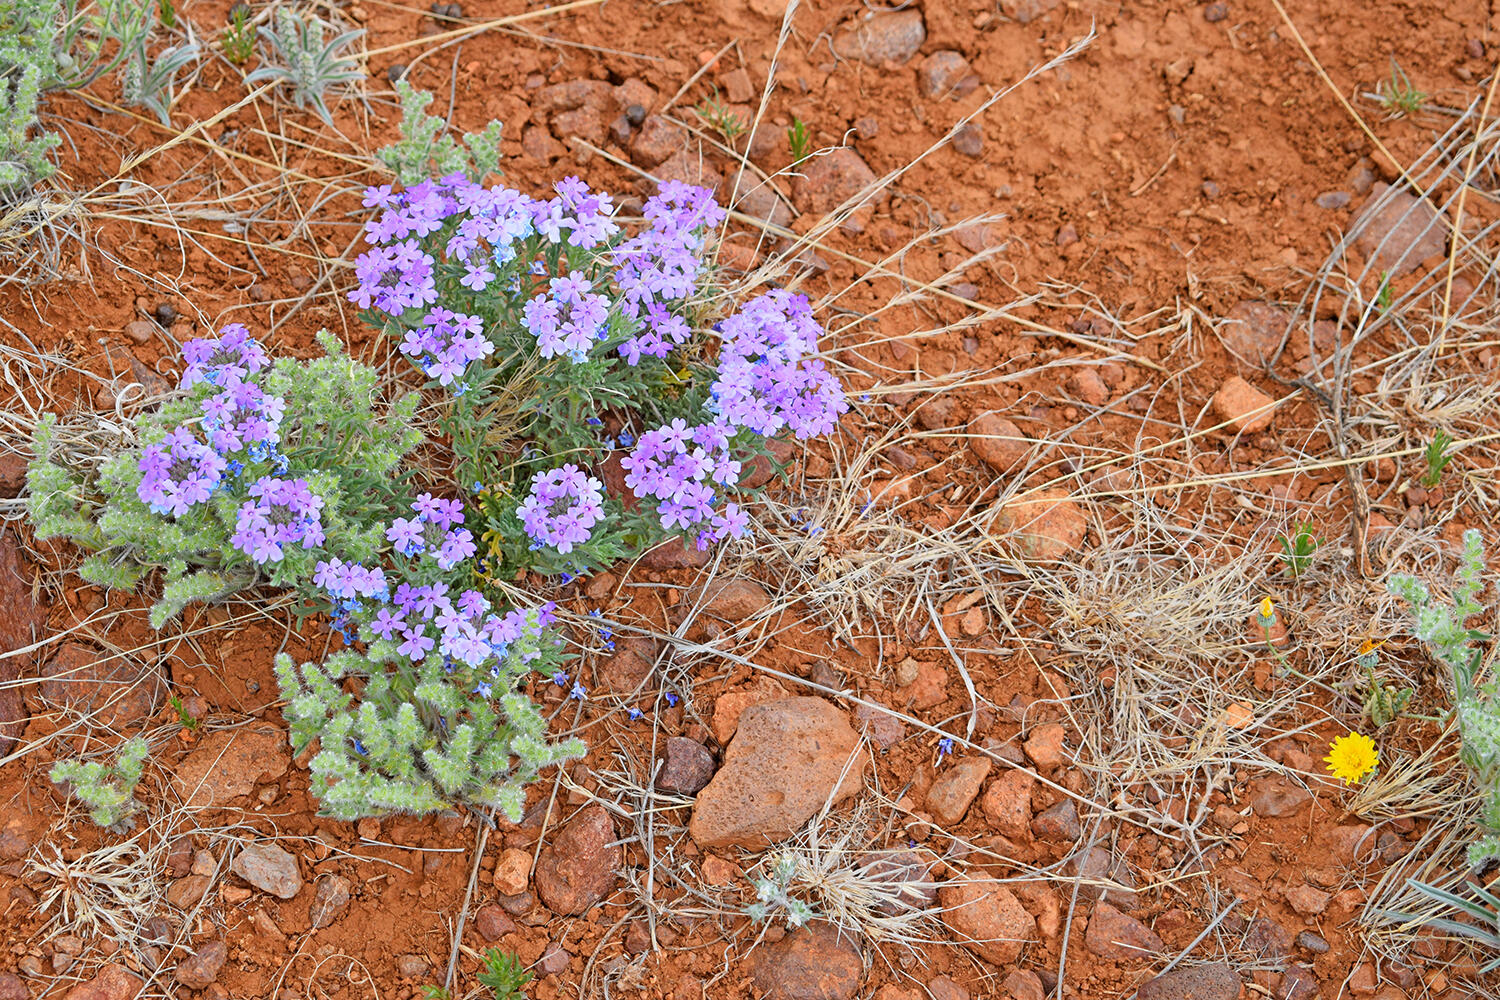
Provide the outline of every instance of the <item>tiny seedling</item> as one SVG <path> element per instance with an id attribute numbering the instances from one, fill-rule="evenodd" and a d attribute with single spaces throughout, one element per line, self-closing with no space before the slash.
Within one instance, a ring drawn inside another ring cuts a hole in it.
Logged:
<path id="1" fill-rule="evenodd" d="M 757 892 L 757 902 L 749 905 L 746 910 L 752 921 L 759 923 L 784 910 L 787 923 L 792 928 L 801 927 L 813 917 L 813 910 L 809 903 L 791 895 L 791 888 L 799 867 L 797 857 L 789 852 L 776 856 L 767 876 L 753 881 Z"/>
<path id="2" fill-rule="evenodd" d="M 504 953 L 495 948 L 489 948 L 483 956 L 484 970 L 478 973 L 477 980 L 491 990 L 495 1000 L 527 1000 L 523 988 L 532 980 L 533 975 L 523 967 L 516 955 Z"/>
<path id="3" fill-rule="evenodd" d="M 422 987 L 422 993 L 425 1000 L 451 1000 L 451 992 L 445 987 L 434 985 L 426 985 Z"/>
<path id="4" fill-rule="evenodd" d="M 245 64 L 253 55 L 257 32 L 252 24 L 252 13 L 247 4 L 237 3 L 229 11 L 229 21 L 222 35 L 221 48 L 226 58 L 236 66 Z"/>
<path id="5" fill-rule="evenodd" d="M 699 118 L 711 129 L 720 135 L 727 144 L 731 145 L 748 130 L 748 124 L 720 100 L 717 89 L 714 94 L 702 101 L 695 110 Z"/>
<path id="6" fill-rule="evenodd" d="M 1409 687 L 1397 689 L 1381 680 L 1372 668 L 1366 668 L 1366 691 L 1362 706 L 1364 714 L 1378 731 L 1384 728 L 1403 714 L 1413 694 L 1413 690 Z"/>
<path id="7" fill-rule="evenodd" d="M 1281 558 L 1287 573 L 1293 579 L 1298 579 L 1310 566 L 1316 552 L 1322 544 L 1322 540 L 1312 533 L 1313 523 L 1310 521 L 1297 524 L 1289 537 L 1286 533 L 1278 534 L 1278 541 L 1282 548 Z"/>
<path id="8" fill-rule="evenodd" d="M 1390 79 L 1380 85 L 1379 98 L 1383 107 L 1392 114 L 1405 115 L 1418 112 L 1429 96 L 1416 88 L 1403 68 L 1392 57 Z"/>
<path id="9" fill-rule="evenodd" d="M 1382 315 L 1388 313 L 1394 303 L 1394 291 L 1391 285 L 1389 272 L 1382 272 L 1380 283 L 1376 296 L 1376 305 Z"/>
<path id="10" fill-rule="evenodd" d="M 799 165 L 811 154 L 811 138 L 804 122 L 799 118 L 793 117 L 792 124 L 787 130 L 787 138 L 793 166 Z"/>
<path id="11" fill-rule="evenodd" d="M 1424 488 L 1431 489 L 1437 486 L 1447 465 L 1453 456 L 1446 451 L 1453 442 L 1452 437 L 1443 430 L 1439 428 L 1424 452 L 1426 468 L 1419 481 Z"/>
<path id="12" fill-rule="evenodd" d="M 176 24 L 176 10 L 172 0 L 159 0 L 158 13 L 161 24 L 169 30 L 175 28 Z"/>
<path id="13" fill-rule="evenodd" d="M 48 774 L 53 783 L 70 783 L 73 796 L 89 808 L 91 818 L 99 827 L 116 828 L 140 806 L 134 799 L 134 792 L 142 774 L 149 747 L 144 737 L 135 737 L 124 743 L 114 763 L 74 760 L 57 762 Z"/>
<path id="14" fill-rule="evenodd" d="M 364 76 L 357 58 L 343 51 L 364 34 L 363 29 L 354 29 L 338 33 L 330 40 L 326 40 L 325 31 L 331 27 L 311 14 L 294 12 L 286 6 L 277 7 L 273 26 L 261 28 L 259 33 L 271 46 L 273 57 L 246 77 L 246 83 L 253 85 L 269 80 L 281 82 L 291 89 L 293 102 L 300 108 L 310 107 L 328 124 L 332 125 L 332 115 L 327 105 L 330 88 L 362 80 Z"/>
<path id="15" fill-rule="evenodd" d="M 190 731 L 195 731 L 200 725 L 199 721 L 189 714 L 181 698 L 173 694 L 168 701 L 177 715 L 180 723 L 184 728 Z"/>

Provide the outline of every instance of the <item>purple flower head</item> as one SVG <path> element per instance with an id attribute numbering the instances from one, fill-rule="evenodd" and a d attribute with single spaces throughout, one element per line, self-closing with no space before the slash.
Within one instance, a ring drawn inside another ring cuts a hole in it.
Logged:
<path id="1" fill-rule="evenodd" d="M 524 321 L 529 332 L 535 337 L 543 359 L 565 354 L 577 361 L 586 355 L 596 340 L 603 338 L 610 302 L 604 295 L 594 293 L 588 280 L 580 276 L 567 275 L 548 279 L 548 293 L 528 300 L 524 308 Z"/>
<path id="2" fill-rule="evenodd" d="M 552 546 L 560 553 L 566 554 L 589 539 L 593 527 L 604 517 L 603 502 L 603 483 L 587 475 L 575 465 L 569 464 L 535 477 L 530 493 L 517 510 L 525 530 L 535 543 L 535 547 Z"/>
<path id="3" fill-rule="evenodd" d="M 232 385 L 265 368 L 268 363 L 268 357 L 262 345 L 252 337 L 244 325 L 235 323 L 224 326 L 217 338 L 204 338 L 191 340 L 183 344 L 182 355 L 187 365 L 180 378 L 180 387 L 187 389 L 203 381 L 224 386 Z"/>
<path id="4" fill-rule="evenodd" d="M 425 315 L 422 327 L 407 332 L 400 347 L 401 352 L 407 355 L 431 377 L 446 387 L 462 376 L 470 364 L 492 353 L 495 347 L 483 334 L 483 322 L 478 316 L 453 312 L 442 308 L 434 308 Z"/>
<path id="5" fill-rule="evenodd" d="M 801 439 L 830 432 L 849 407 L 838 381 L 819 360 L 813 359 L 820 330 L 806 298 L 777 288 L 745 304 L 741 311 L 720 324 L 721 342 L 718 376 L 711 389 L 717 411 L 728 423 L 770 437 L 788 428 Z"/>
<path id="6" fill-rule="evenodd" d="M 536 231 L 553 243 L 565 242 L 570 246 L 586 249 L 600 245 L 619 231 L 612 219 L 614 209 L 611 198 L 606 194 L 593 193 L 580 178 L 569 176 L 556 184 L 557 196 L 549 201 L 535 203 L 533 221 Z"/>
<path id="7" fill-rule="evenodd" d="M 417 241 L 408 239 L 388 246 L 378 246 L 361 255 L 355 262 L 357 285 L 349 294 L 349 299 L 363 309 L 375 308 L 397 318 L 410 309 L 432 305 L 437 299 L 433 258 L 422 250 Z"/>
<path id="8" fill-rule="evenodd" d="M 252 484 L 248 492 L 252 498 L 240 506 L 231 543 L 259 564 L 281 561 L 287 547 L 298 545 L 305 549 L 323 544 L 325 538 L 320 516 L 324 503 L 323 498 L 313 493 L 306 480 L 265 477 Z"/>
<path id="9" fill-rule="evenodd" d="M 197 439 L 187 427 L 179 427 L 157 444 L 146 446 L 137 464 L 143 477 L 137 487 L 137 497 L 155 512 L 179 517 L 193 506 L 207 501 L 221 482 L 226 466 L 223 456 Z"/>
<path id="10" fill-rule="evenodd" d="M 254 444 L 273 446 L 279 441 L 279 432 L 285 409 L 285 402 L 282 398 L 265 393 L 258 385 L 248 382 L 236 382 L 202 402 L 202 427 L 214 449 L 225 455 L 240 451 Z"/>

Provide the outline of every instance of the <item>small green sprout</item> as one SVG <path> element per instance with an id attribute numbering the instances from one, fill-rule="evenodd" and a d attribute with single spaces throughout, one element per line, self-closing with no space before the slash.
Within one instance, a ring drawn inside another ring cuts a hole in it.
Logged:
<path id="1" fill-rule="evenodd" d="M 525 969 L 515 955 L 502 952 L 495 948 L 489 948 L 483 956 L 484 970 L 477 974 L 478 981 L 492 991 L 495 1000 L 527 1000 L 523 988 L 533 979 L 533 974 Z"/>
<path id="2" fill-rule="evenodd" d="M 89 808 L 91 819 L 100 827 L 115 828 L 140 807 L 134 798 L 134 792 L 142 774 L 149 747 L 145 739 L 138 736 L 126 741 L 114 763 L 76 760 L 57 762 L 48 774 L 53 783 L 70 782 L 73 796 Z"/>
<path id="3" fill-rule="evenodd" d="M 1444 470 L 1453 456 L 1446 451 L 1453 442 L 1453 438 L 1440 428 L 1436 433 L 1424 452 L 1426 468 L 1419 481 L 1423 487 L 1429 489 L 1436 487 L 1441 479 Z"/>
<path id="4" fill-rule="evenodd" d="M 163 26 L 170 30 L 176 26 L 176 11 L 172 0 L 159 0 L 158 8 L 159 18 Z"/>
<path id="5" fill-rule="evenodd" d="M 224 30 L 221 41 L 221 48 L 226 58 L 236 66 L 244 65 L 253 55 L 257 34 L 252 22 L 252 11 L 246 3 L 236 3 L 230 10 L 228 23 Z"/>
<path id="6" fill-rule="evenodd" d="M 699 118 L 711 129 L 719 134 L 727 144 L 731 145 L 748 130 L 748 124 L 719 99 L 717 88 L 712 95 L 704 100 L 694 109 Z"/>
<path id="7" fill-rule="evenodd" d="M 792 159 L 792 165 L 795 166 L 807 159 L 811 152 L 811 138 L 804 122 L 799 118 L 793 117 L 792 124 L 787 130 L 788 145 Z"/>
<path id="8" fill-rule="evenodd" d="M 1278 541 L 1282 548 L 1281 558 L 1287 573 L 1295 581 L 1310 567 L 1315 553 L 1324 542 L 1312 533 L 1313 521 L 1297 523 L 1291 535 L 1278 534 Z"/>
<path id="9" fill-rule="evenodd" d="M 1415 87 L 1406 72 L 1392 56 L 1391 63 L 1392 70 L 1390 79 L 1380 84 L 1379 97 L 1382 106 L 1389 112 L 1396 115 L 1413 114 L 1421 109 L 1429 96 Z"/>
<path id="10" fill-rule="evenodd" d="M 170 705 L 178 716 L 179 722 L 184 728 L 190 731 L 196 731 L 201 723 L 189 714 L 181 698 L 175 694 L 170 696 L 169 701 Z"/>
<path id="11" fill-rule="evenodd" d="M 435 985 L 425 985 L 421 988 L 425 1000 L 451 1000 L 451 991 L 444 987 Z"/>
<path id="12" fill-rule="evenodd" d="M 1382 315 L 1388 313 L 1394 304 L 1394 291 L 1390 283 L 1390 272 L 1382 272 L 1380 283 L 1376 296 L 1376 305 Z"/>

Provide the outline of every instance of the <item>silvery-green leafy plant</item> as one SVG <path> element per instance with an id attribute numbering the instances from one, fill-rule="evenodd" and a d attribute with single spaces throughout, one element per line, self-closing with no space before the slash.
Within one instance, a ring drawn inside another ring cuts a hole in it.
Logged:
<path id="1" fill-rule="evenodd" d="M 395 82 L 394 87 L 401 104 L 400 139 L 377 152 L 377 157 L 395 176 L 402 185 L 413 186 L 429 178 L 464 174 L 474 181 L 481 182 L 498 168 L 502 123 L 492 121 L 482 132 L 465 134 L 462 145 L 446 129 L 446 122 L 425 112 L 433 98 L 431 93 L 413 88 L 403 77 Z"/>
<path id="2" fill-rule="evenodd" d="M 789 894 L 797 875 L 799 864 L 798 858 L 792 852 L 784 852 L 771 859 L 767 875 L 752 881 L 757 893 L 757 901 L 747 907 L 746 912 L 757 923 L 784 912 L 787 925 L 794 928 L 803 926 L 813 917 L 814 911 L 809 903 Z"/>
<path id="3" fill-rule="evenodd" d="M 363 34 L 363 29 L 353 29 L 337 33 L 331 40 L 326 40 L 325 31 L 330 27 L 309 11 L 296 11 L 285 5 L 276 8 L 273 24 L 260 29 L 260 35 L 272 48 L 272 57 L 245 78 L 252 85 L 265 81 L 281 81 L 291 88 L 293 101 L 298 108 L 311 107 L 327 124 L 332 124 L 332 115 L 327 105 L 327 96 L 331 88 L 363 79 L 364 75 L 356 59 L 342 51 Z"/>
<path id="4" fill-rule="evenodd" d="M 73 796 L 86 806 L 94 823 L 101 827 L 116 828 L 140 807 L 133 797 L 149 752 L 147 740 L 138 736 L 124 742 L 114 762 L 72 760 L 57 762 L 48 774 L 53 783 L 69 782 Z"/>
<path id="5" fill-rule="evenodd" d="M 55 168 L 47 154 L 61 142 L 61 137 L 40 131 L 38 103 L 43 87 L 56 73 L 53 44 L 58 6 L 57 0 L 25 0 L 0 4 L 0 201 L 53 174 Z"/>
<path id="6" fill-rule="evenodd" d="M 417 397 L 404 395 L 383 412 L 376 402 L 377 371 L 350 359 L 330 334 L 320 336 L 326 355 L 313 360 L 271 359 L 243 326 L 229 325 L 217 339 L 192 341 L 183 349 L 187 363 L 178 391 L 158 408 L 144 411 L 136 422 L 139 444 L 88 468 L 71 461 L 67 450 L 56 447 L 57 420 L 49 414 L 38 423 L 28 472 L 29 512 L 39 538 L 66 537 L 91 553 L 79 568 L 85 580 L 105 587 L 131 589 L 153 570 L 161 573 L 161 594 L 150 615 L 157 629 L 189 603 L 217 601 L 260 584 L 295 588 L 312 579 L 320 554 L 330 549 L 346 559 L 369 559 L 383 543 L 384 518 L 399 507 L 397 463 L 421 438 L 411 424 Z"/>
<path id="7" fill-rule="evenodd" d="M 121 74 L 122 101 L 128 105 L 144 107 L 153 112 L 164 125 L 170 123 L 170 110 L 175 95 L 176 77 L 180 71 L 198 60 L 200 53 L 199 44 L 191 41 L 163 49 L 154 56 L 147 51 L 146 39 L 142 38 L 138 42 L 131 58 L 127 60 Z"/>
<path id="8" fill-rule="evenodd" d="M 1425 643 L 1437 660 L 1447 666 L 1456 698 L 1454 711 L 1461 741 L 1460 758 L 1472 772 L 1483 796 L 1481 822 L 1488 832 L 1468 848 L 1469 863 L 1476 868 L 1500 858 L 1500 699 L 1495 682 L 1476 683 L 1483 659 L 1483 644 L 1491 636 L 1468 625 L 1468 620 L 1483 611 L 1477 597 L 1483 588 L 1484 553 L 1480 533 L 1472 528 L 1463 535 L 1461 555 L 1452 590 L 1451 602 L 1436 601 L 1424 583 L 1409 575 L 1394 576 L 1389 583 L 1390 591 L 1411 605 L 1413 634 Z"/>

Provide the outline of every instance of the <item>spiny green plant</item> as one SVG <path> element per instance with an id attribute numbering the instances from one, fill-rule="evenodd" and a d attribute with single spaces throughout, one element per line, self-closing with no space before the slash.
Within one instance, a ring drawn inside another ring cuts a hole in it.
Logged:
<path id="1" fill-rule="evenodd" d="M 1428 489 L 1434 489 L 1440 481 L 1444 470 L 1454 456 L 1447 452 L 1454 439 L 1445 431 L 1439 428 L 1424 451 L 1425 469 L 1420 480 L 1422 486 Z"/>
<path id="2" fill-rule="evenodd" d="M 198 60 L 201 50 L 196 42 L 189 42 L 164 49 L 152 56 L 146 48 L 147 37 L 142 37 L 135 42 L 135 50 L 131 58 L 126 61 L 121 76 L 122 100 L 126 105 L 144 107 L 153 112 L 163 124 L 169 124 L 171 106 L 175 96 L 176 78 L 179 72 Z"/>
<path id="3" fill-rule="evenodd" d="M 479 982 L 491 990 L 495 1000 L 527 1000 L 523 989 L 533 978 L 533 974 L 524 968 L 516 955 L 504 953 L 495 948 L 489 948 L 483 955 L 484 968 L 476 976 Z"/>
<path id="4" fill-rule="evenodd" d="M 695 110 L 700 120 L 723 138 L 726 144 L 733 145 L 735 141 L 747 131 L 749 124 L 720 100 L 717 89 L 713 94 L 703 100 Z"/>
<path id="5" fill-rule="evenodd" d="M 1450 603 L 1436 601 L 1423 583 L 1409 575 L 1393 576 L 1388 589 L 1410 605 L 1412 632 L 1448 670 L 1454 694 L 1454 711 L 1461 741 L 1460 758 L 1473 774 L 1483 796 L 1480 821 L 1487 832 L 1468 848 L 1468 860 L 1475 868 L 1500 858 L 1500 709 L 1495 682 L 1475 684 L 1483 661 L 1483 644 L 1491 636 L 1467 625 L 1467 620 L 1483 610 L 1477 599 L 1483 587 L 1484 552 L 1479 531 L 1471 529 L 1465 532 Z"/>
<path id="6" fill-rule="evenodd" d="M 150 748 L 144 738 L 138 736 L 124 742 L 114 762 L 72 760 L 57 762 L 48 774 L 53 783 L 70 783 L 73 796 L 90 809 L 90 817 L 99 827 L 116 828 L 140 807 L 133 797 Z"/>
<path id="7" fill-rule="evenodd" d="M 233 5 L 229 11 L 228 22 L 221 36 L 221 49 L 228 60 L 236 66 L 243 66 L 253 55 L 257 33 L 252 23 L 252 12 L 247 4 L 240 2 Z"/>
<path id="8" fill-rule="evenodd" d="M 1385 109 L 1394 114 L 1412 114 L 1418 111 L 1427 100 L 1429 95 L 1417 89 L 1406 72 L 1392 56 L 1390 77 L 1380 85 L 1379 92 L 1380 102 Z"/>
<path id="9" fill-rule="evenodd" d="M 1310 521 L 1295 524 L 1291 534 L 1280 533 L 1277 537 L 1282 550 L 1281 559 L 1288 576 L 1296 580 L 1310 567 L 1315 554 L 1323 542 L 1313 533 L 1314 524 Z"/>
<path id="10" fill-rule="evenodd" d="M 1394 290 L 1390 282 L 1389 272 L 1382 272 L 1376 295 L 1376 304 L 1379 312 L 1383 315 L 1389 312 L 1394 302 Z"/>
<path id="11" fill-rule="evenodd" d="M 481 132 L 465 134 L 462 144 L 446 131 L 446 122 L 425 112 L 433 98 L 431 93 L 415 89 L 403 78 L 393 84 L 401 104 L 400 139 L 376 152 L 376 156 L 396 177 L 403 186 L 413 186 L 433 176 L 442 177 L 462 172 L 478 183 L 497 172 L 503 128 L 501 122 L 493 121 Z"/>
<path id="12" fill-rule="evenodd" d="M 246 77 L 246 82 L 253 85 L 265 81 L 279 81 L 291 87 L 293 100 L 298 108 L 310 107 L 328 124 L 332 125 L 332 115 L 326 103 L 329 90 L 339 84 L 352 83 L 365 78 L 357 59 L 341 51 L 363 35 L 363 29 L 352 29 L 338 33 L 329 41 L 325 41 L 325 30 L 331 28 L 309 11 L 294 11 L 290 6 L 278 6 L 272 24 L 258 32 L 271 46 L 274 57 Z"/>

